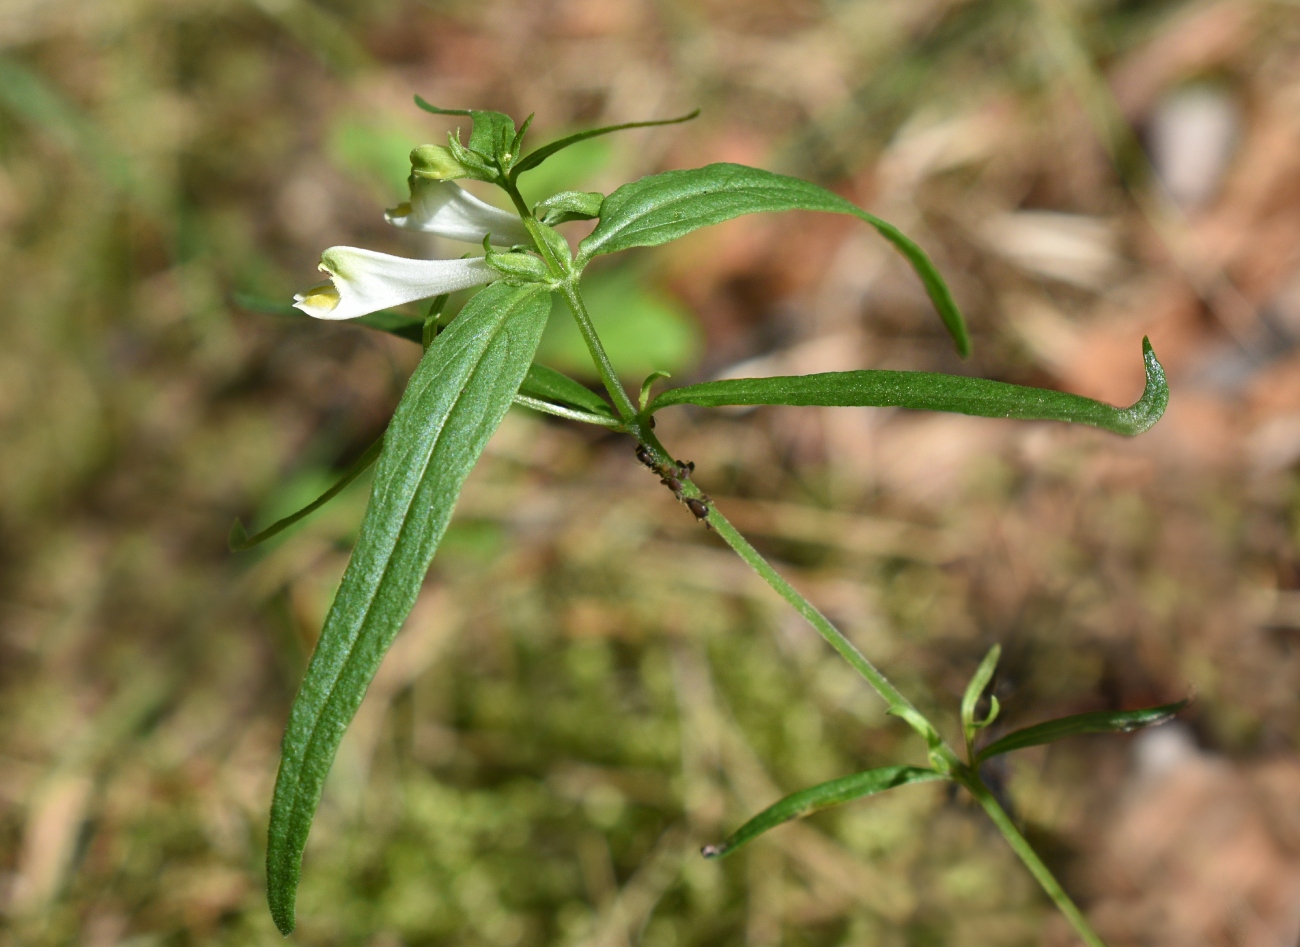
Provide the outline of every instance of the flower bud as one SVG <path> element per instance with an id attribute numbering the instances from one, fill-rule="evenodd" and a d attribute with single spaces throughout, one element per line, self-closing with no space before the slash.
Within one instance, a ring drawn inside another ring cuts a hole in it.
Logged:
<path id="1" fill-rule="evenodd" d="M 472 170 L 468 168 L 455 158 L 447 147 L 429 144 L 416 147 L 410 154 L 413 175 L 417 177 L 438 180 L 450 180 L 475 176 Z"/>

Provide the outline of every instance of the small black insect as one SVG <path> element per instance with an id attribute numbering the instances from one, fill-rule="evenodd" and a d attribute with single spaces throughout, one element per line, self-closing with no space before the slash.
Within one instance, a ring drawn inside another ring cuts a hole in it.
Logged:
<path id="1" fill-rule="evenodd" d="M 654 470 L 656 465 L 648 447 L 643 444 L 638 444 L 636 450 L 636 457 L 642 464 Z"/>
<path id="2" fill-rule="evenodd" d="M 707 502 L 703 500 L 695 498 L 688 498 L 684 501 L 697 520 L 704 521 L 707 527 L 707 518 L 709 510 Z"/>
<path id="3" fill-rule="evenodd" d="M 680 499 L 682 484 L 677 478 L 669 476 L 671 477 L 662 478 L 661 483 L 670 488 L 675 495 Z"/>

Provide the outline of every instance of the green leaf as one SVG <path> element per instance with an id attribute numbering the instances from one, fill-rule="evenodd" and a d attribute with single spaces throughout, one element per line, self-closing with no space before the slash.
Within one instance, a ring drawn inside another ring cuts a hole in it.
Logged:
<path id="1" fill-rule="evenodd" d="M 511 146 L 516 134 L 516 130 L 512 119 L 503 113 L 492 111 L 472 110 L 473 128 L 468 145 L 469 149 L 489 158 L 495 158 L 507 164 Z"/>
<path id="2" fill-rule="evenodd" d="M 388 430 L 359 537 L 289 717 L 271 812 L 267 855 L 268 899 L 275 924 L 285 935 L 294 929 L 294 908 L 303 850 L 324 782 L 341 739 L 385 653 L 413 605 L 466 477 L 509 407 L 527 371 L 550 310 L 549 295 L 538 288 L 494 283 L 475 296 L 448 328 L 433 341 L 410 380 Z"/>
<path id="3" fill-rule="evenodd" d="M 553 195 L 538 202 L 534 207 L 534 213 L 542 223 L 551 226 L 571 221 L 595 219 L 599 215 L 604 196 L 599 192 L 564 191 Z"/>
<path id="4" fill-rule="evenodd" d="M 448 109 L 435 106 L 425 100 L 420 95 L 415 95 L 414 100 L 417 106 L 422 109 L 433 114 L 444 115 L 471 116 L 471 110 L 465 109 Z"/>
<path id="5" fill-rule="evenodd" d="M 1147 430 L 1162 416 L 1169 396 L 1165 375 L 1147 339 L 1142 340 L 1147 381 L 1141 399 L 1128 408 L 1119 408 L 1077 395 L 983 379 L 923 372 L 871 370 L 716 381 L 663 391 L 650 405 L 650 413 L 675 404 L 692 404 L 710 407 L 744 405 L 896 406 L 912 409 L 950 412 L 987 417 L 1055 420 L 1089 425 L 1132 437 Z"/>
<path id="6" fill-rule="evenodd" d="M 567 376 L 550 368 L 534 363 L 530 367 L 524 381 L 519 389 L 519 394 L 543 400 L 561 403 L 607 417 L 615 417 L 612 407 L 599 395 Z"/>
<path id="7" fill-rule="evenodd" d="M 228 539 L 229 546 L 232 551 L 244 551 L 264 542 L 308 516 L 327 503 L 358 478 L 379 457 L 383 442 L 382 436 L 367 448 L 365 452 L 353 462 L 338 481 L 315 500 L 296 512 L 279 520 L 250 538 L 241 522 L 237 519 L 232 526 Z"/>
<path id="8" fill-rule="evenodd" d="M 985 726 L 992 722 L 992 718 L 982 723 L 976 722 L 975 713 L 979 701 L 992 678 L 1001 655 L 1001 646 L 995 643 L 990 649 L 972 677 L 964 694 L 961 704 L 961 717 L 964 727 L 968 730 Z"/>
<path id="9" fill-rule="evenodd" d="M 997 717 L 1000 710 L 1000 705 L 995 695 L 991 696 L 989 712 L 983 720 L 976 719 L 975 713 L 980 699 L 992 678 L 1001 655 L 1001 646 L 995 643 L 989 650 L 969 682 L 962 699 L 960 713 L 968 759 L 974 759 L 973 742 L 978 731 L 992 724 Z"/>
<path id="10" fill-rule="evenodd" d="M 427 350 L 440 330 L 440 321 L 451 294 L 444 293 L 437 296 L 431 301 L 423 322 L 421 334 L 421 344 L 423 350 Z"/>
<path id="11" fill-rule="evenodd" d="M 354 325 L 361 325 L 398 336 L 417 343 L 422 343 L 424 320 L 390 310 L 382 310 L 347 321 Z M 291 304 L 249 293 L 235 292 L 232 297 L 235 304 L 250 311 L 299 318 L 311 318 Z"/>
<path id="12" fill-rule="evenodd" d="M 707 858 L 724 857 L 776 826 L 821 810 L 908 784 L 932 781 L 946 778 L 934 770 L 908 766 L 890 766 L 870 770 L 824 783 L 788 796 L 755 816 L 720 844 L 707 846 L 701 852 Z"/>
<path id="13" fill-rule="evenodd" d="M 424 320 L 388 310 L 384 310 L 361 316 L 350 322 L 388 333 L 418 343 L 423 343 Z"/>
<path id="14" fill-rule="evenodd" d="M 1176 703 L 1130 711 L 1105 711 L 1081 714 L 1049 721 L 1008 734 L 986 747 L 978 754 L 977 763 L 997 755 L 1032 746 L 1050 743 L 1073 735 L 1113 732 L 1127 732 L 1167 722 L 1188 705 L 1189 701 L 1185 699 Z"/>
<path id="15" fill-rule="evenodd" d="M 942 278 L 924 251 L 894 226 L 866 212 L 849 201 L 811 182 L 741 165 L 722 163 L 696 169 L 672 171 L 646 177 L 620 187 L 604 199 L 599 226 L 579 245 L 578 261 L 580 270 L 592 256 L 638 247 L 655 246 L 674 240 L 694 230 L 753 212 L 803 209 L 853 215 L 871 225 L 905 257 L 916 272 L 962 356 L 968 355 L 970 344 L 965 322 Z"/>
<path id="16" fill-rule="evenodd" d="M 645 411 L 654 383 L 660 379 L 672 377 L 670 372 L 662 370 L 656 370 L 648 375 L 644 380 L 641 386 L 639 394 L 639 406 L 641 411 Z"/>
<path id="17" fill-rule="evenodd" d="M 512 181 L 524 172 L 536 167 L 552 155 L 581 141 L 618 131 L 636 128 L 676 124 L 692 120 L 701 113 L 698 108 L 688 114 L 670 119 L 626 123 L 582 131 L 547 144 L 532 152 L 516 164 L 511 175 Z"/>
<path id="18" fill-rule="evenodd" d="M 485 158 L 491 159 L 503 157 L 508 154 L 516 135 L 515 127 L 512 119 L 503 113 L 487 110 L 444 109 L 433 105 L 417 95 L 415 101 L 418 107 L 434 114 L 468 116 L 472 118 L 473 125 L 468 148 Z"/>
<path id="19" fill-rule="evenodd" d="M 485 257 L 487 264 L 504 278 L 529 283 L 545 283 L 551 279 L 551 274 L 546 262 L 537 255 L 526 251 L 512 252 L 496 252 L 489 247 Z"/>

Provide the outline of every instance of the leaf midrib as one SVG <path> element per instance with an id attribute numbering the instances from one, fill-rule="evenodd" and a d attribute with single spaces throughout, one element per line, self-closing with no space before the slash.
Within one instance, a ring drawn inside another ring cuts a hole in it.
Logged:
<path id="1" fill-rule="evenodd" d="M 314 715 L 301 758 L 295 771 L 291 805 L 285 821 L 288 830 L 292 832 L 302 800 L 302 773 L 306 762 L 314 749 L 320 723 L 329 707 L 341 681 L 351 665 L 361 636 L 359 631 L 347 649 L 347 653 L 320 703 L 321 711 Z M 399 545 L 418 491 L 414 490 L 406 503 L 397 535 L 363 610 L 358 625 L 363 629 L 393 563 L 393 552 Z M 421 468 L 417 484 L 423 482 L 448 422 L 463 399 L 467 390 L 482 367 L 483 361 L 481 357 L 469 374 L 437 428 L 432 445 Z M 484 347 L 484 355 L 505 326 L 515 308 L 511 306 L 505 310 L 493 335 Z M 432 378 L 424 390 L 435 382 Z M 520 301 L 531 297 L 524 296 Z"/>

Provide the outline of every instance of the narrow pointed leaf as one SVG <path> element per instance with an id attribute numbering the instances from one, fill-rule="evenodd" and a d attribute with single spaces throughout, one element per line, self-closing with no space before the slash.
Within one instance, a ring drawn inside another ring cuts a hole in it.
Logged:
<path id="1" fill-rule="evenodd" d="M 423 320 L 391 310 L 381 310 L 347 321 L 352 325 L 362 325 L 420 343 L 423 335 Z M 237 292 L 232 295 L 236 305 L 251 311 L 298 318 L 308 318 L 305 313 L 290 304 L 253 294 Z"/>
<path id="2" fill-rule="evenodd" d="M 1167 722 L 1188 705 L 1188 699 L 1176 703 L 1132 711 L 1105 711 L 1081 714 L 1049 721 L 1008 734 L 986 747 L 978 754 L 977 761 L 982 761 L 997 755 L 1028 747 L 1054 742 L 1069 736 L 1111 732 L 1127 732 Z"/>
<path id="3" fill-rule="evenodd" d="M 719 845 L 706 846 L 701 852 L 708 858 L 724 857 L 771 829 L 791 820 L 802 818 L 815 812 L 904 785 L 943 779 L 942 774 L 930 769 L 906 766 L 890 766 L 870 770 L 824 783 L 788 796 L 751 819 Z"/>
<path id="4" fill-rule="evenodd" d="M 351 320 L 355 324 L 360 324 L 373 329 L 391 334 L 418 343 L 422 343 L 424 334 L 424 320 L 389 310 L 382 310 Z"/>
<path id="5" fill-rule="evenodd" d="M 646 177 L 618 188 L 603 201 L 599 225 L 579 246 L 580 266 L 593 256 L 638 247 L 659 245 L 678 238 L 694 230 L 746 214 L 764 211 L 807 210 L 849 214 L 871 225 L 906 258 L 919 277 L 962 357 L 968 354 L 970 344 L 965 322 L 940 274 L 923 250 L 893 225 L 865 211 L 844 198 L 811 182 L 742 165 L 722 163 L 695 169 L 672 171 Z"/>
<path id="6" fill-rule="evenodd" d="M 670 119 L 633 122 L 586 130 L 549 143 L 532 152 L 517 163 L 512 173 L 512 179 L 524 172 L 536 167 L 552 155 L 572 145 L 585 140 L 623 130 L 638 128 L 676 124 L 692 120 L 700 114 L 698 107 L 690 113 Z"/>
<path id="7" fill-rule="evenodd" d="M 986 722 L 976 722 L 975 714 L 978 703 L 993 676 L 1001 654 L 1001 646 L 996 644 L 990 649 L 972 677 L 964 694 L 961 704 L 961 717 L 968 741 L 973 730 L 992 722 L 992 718 Z"/>
<path id="8" fill-rule="evenodd" d="M 467 109 L 449 109 L 435 106 L 425 100 L 419 95 L 415 95 L 414 100 L 417 106 L 422 109 L 433 114 L 444 115 L 470 116 L 471 112 Z"/>
<path id="9" fill-rule="evenodd" d="M 613 409 L 602 397 L 569 377 L 553 369 L 534 363 L 529 369 L 523 383 L 519 389 L 519 393 L 529 397 L 565 404 L 607 417 L 614 417 Z"/>
<path id="10" fill-rule="evenodd" d="M 670 405 L 693 404 L 708 407 L 731 405 L 888 406 L 958 413 L 984 417 L 1055 420 L 1083 424 L 1130 436 L 1145 432 L 1163 415 L 1169 394 L 1164 372 L 1147 339 L 1143 343 L 1146 383 L 1142 397 L 1130 407 L 1120 408 L 1077 395 L 977 378 L 922 372 L 871 370 L 715 381 L 668 390 L 656 397 L 648 409 L 652 413 Z"/>
<path id="11" fill-rule="evenodd" d="M 249 537 L 240 521 L 236 519 L 229 537 L 229 545 L 232 551 L 244 551 L 262 543 L 305 518 L 327 503 L 358 478 L 379 457 L 383 442 L 382 436 L 373 443 L 349 467 L 338 481 L 315 500 L 296 512 L 279 520 L 253 536 Z"/>
<path id="12" fill-rule="evenodd" d="M 552 304 L 548 294 L 534 287 L 495 283 L 475 296 L 452 324 L 433 341 L 410 380 L 386 434 L 366 514 L 354 550 L 290 714 L 272 806 L 267 855 L 268 898 L 274 921 L 284 934 L 295 928 L 294 908 L 303 850 L 325 779 L 341 739 L 385 653 L 414 604 L 427 569 L 447 525 L 464 480 L 507 411 L 532 359 Z"/>

